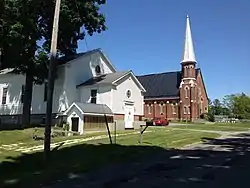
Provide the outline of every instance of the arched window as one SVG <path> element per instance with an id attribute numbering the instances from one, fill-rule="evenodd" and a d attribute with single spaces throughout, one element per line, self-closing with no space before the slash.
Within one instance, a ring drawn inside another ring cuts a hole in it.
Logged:
<path id="1" fill-rule="evenodd" d="M 164 104 L 162 103 L 159 104 L 160 109 L 160 113 L 161 115 L 164 114 Z"/>
<path id="2" fill-rule="evenodd" d="M 151 114 L 152 112 L 152 105 L 150 104 L 148 104 L 148 114 Z"/>
<path id="3" fill-rule="evenodd" d="M 189 72 L 189 77 L 192 77 L 192 67 L 190 65 Z"/>
<path id="4" fill-rule="evenodd" d="M 203 98 L 201 97 L 200 106 L 200 110 L 202 114 L 203 112 Z"/>
<path id="5" fill-rule="evenodd" d="M 188 98 L 188 93 L 189 89 L 187 85 L 185 88 L 185 98 Z"/>
<path id="6" fill-rule="evenodd" d="M 184 106 L 184 110 L 183 108 L 184 112 L 184 114 L 188 113 L 186 111 L 186 106 Z"/>
<path id="7" fill-rule="evenodd" d="M 176 114 L 176 103 L 172 103 L 172 114 Z"/>
<path id="8" fill-rule="evenodd" d="M 188 66 L 185 66 L 185 77 L 188 77 Z"/>

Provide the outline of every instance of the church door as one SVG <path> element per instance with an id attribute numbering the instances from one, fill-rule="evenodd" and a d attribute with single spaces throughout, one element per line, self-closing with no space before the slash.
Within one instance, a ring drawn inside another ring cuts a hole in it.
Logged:
<path id="1" fill-rule="evenodd" d="M 133 127 L 134 119 L 134 106 L 132 105 L 125 105 L 125 110 L 124 108 L 125 112 L 124 117 L 125 129 L 130 129 L 135 127 Z"/>
<path id="2" fill-rule="evenodd" d="M 78 116 L 77 118 L 71 118 L 72 124 L 72 129 L 70 130 L 77 132 L 78 132 L 79 120 Z"/>

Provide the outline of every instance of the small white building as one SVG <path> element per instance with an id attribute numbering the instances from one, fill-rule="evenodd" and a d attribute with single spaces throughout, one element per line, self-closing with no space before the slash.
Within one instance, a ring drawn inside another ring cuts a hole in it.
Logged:
<path id="1" fill-rule="evenodd" d="M 101 117 L 105 117 L 105 121 L 112 122 L 116 120 L 121 128 L 133 128 L 135 122 L 140 120 L 143 115 L 143 108 L 144 94 L 145 90 L 132 71 L 117 71 L 101 49 L 96 49 L 85 53 L 81 53 L 71 57 L 63 57 L 59 59 L 58 75 L 55 82 L 53 104 L 53 111 L 54 117 L 66 116 L 66 120 L 69 124 L 71 129 L 82 133 L 86 126 L 88 121 L 88 127 L 93 128 L 97 125 Z M 21 123 L 22 105 L 22 99 L 25 80 L 25 76 L 13 74 L 11 69 L 5 69 L 0 71 L 0 119 L 2 124 L 17 124 Z M 40 85 L 34 85 L 31 112 L 31 123 L 43 124 L 45 120 L 46 102 L 46 93 L 47 83 Z"/>

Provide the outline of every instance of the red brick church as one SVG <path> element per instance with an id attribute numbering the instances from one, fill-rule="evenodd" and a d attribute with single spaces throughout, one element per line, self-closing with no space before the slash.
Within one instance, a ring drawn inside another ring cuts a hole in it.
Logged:
<path id="1" fill-rule="evenodd" d="M 186 32 L 185 39 L 184 52 L 183 59 L 181 63 L 181 71 L 171 72 L 166 72 L 146 75 L 142 75 L 137 77 L 142 84 L 146 90 L 144 97 L 144 117 L 147 118 L 163 117 L 172 120 L 184 120 L 193 121 L 196 119 L 202 118 L 207 112 L 208 108 L 208 98 L 206 90 L 201 71 L 201 69 L 196 67 L 197 62 L 195 56 L 191 32 L 189 17 L 187 15 Z"/>

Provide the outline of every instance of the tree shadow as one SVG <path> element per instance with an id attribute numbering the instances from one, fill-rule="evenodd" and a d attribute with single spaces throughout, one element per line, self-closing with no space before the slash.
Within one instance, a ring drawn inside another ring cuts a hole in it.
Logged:
<path id="1" fill-rule="evenodd" d="M 54 150 L 51 154 L 50 163 L 46 165 L 43 161 L 43 152 L 39 152 L 30 154 L 25 154 L 16 158 L 9 158 L 10 162 L 4 162 L 0 164 L 0 178 L 1 182 L 0 187 L 44 187 L 41 185 L 49 185 L 47 187 L 59 188 L 70 187 L 106 187 L 110 188 L 115 187 L 183 187 L 233 187 L 237 186 L 244 187 L 249 187 L 250 179 L 249 171 L 250 163 L 250 134 L 239 134 L 236 138 L 220 139 L 203 138 L 204 146 L 191 149 L 165 149 L 161 147 L 153 146 L 134 145 L 128 146 L 104 144 L 99 144 L 95 141 L 85 144 L 77 145 Z M 212 148 L 220 147 L 214 151 Z"/>

